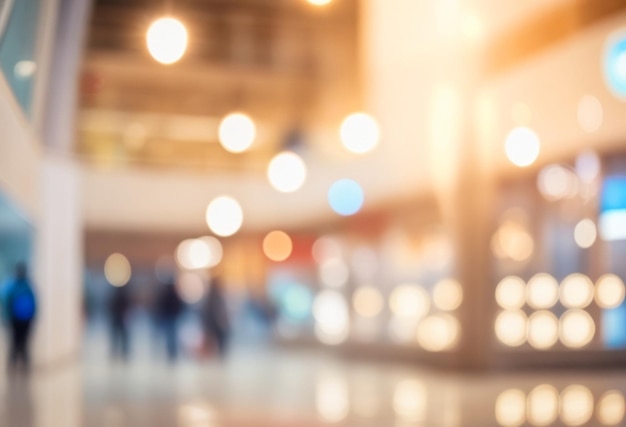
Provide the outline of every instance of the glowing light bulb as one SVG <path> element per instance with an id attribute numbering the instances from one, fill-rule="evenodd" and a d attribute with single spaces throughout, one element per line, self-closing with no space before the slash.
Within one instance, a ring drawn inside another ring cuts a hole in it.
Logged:
<path id="1" fill-rule="evenodd" d="M 527 167 L 534 163 L 538 157 L 540 150 L 540 142 L 536 133 L 528 127 L 517 127 L 510 132 L 507 137 L 505 143 L 505 149 L 508 159 L 515 165 L 519 167 Z"/>
<path id="2" fill-rule="evenodd" d="M 246 151 L 253 143 L 256 136 L 256 127 L 253 120 L 248 116 L 242 113 L 232 113 L 223 118 L 219 126 L 218 135 L 220 143 L 227 151 L 234 153 L 240 153 Z"/>
<path id="3" fill-rule="evenodd" d="M 304 184 L 306 177 L 306 165 L 300 156 L 292 152 L 285 151 L 280 153 L 273 158 L 268 166 L 267 175 L 272 187 L 281 192 L 293 192 L 297 190 Z"/>
<path id="4" fill-rule="evenodd" d="M 363 113 L 355 113 L 348 116 L 343 122 L 340 131 L 341 140 L 345 148 L 354 153 L 361 154 L 371 151 L 378 143 L 380 135 L 379 127 L 374 118 L 367 114 Z"/>
<path id="5" fill-rule="evenodd" d="M 240 228 L 243 222 L 243 212 L 239 203 L 233 198 L 226 196 L 220 196 L 211 201 L 207 208 L 206 215 L 206 220 L 209 227 L 213 232 L 219 236 L 226 237 L 235 234 Z"/>
<path id="6" fill-rule="evenodd" d="M 146 35 L 148 51 L 153 58 L 160 63 L 167 65 L 174 63 L 181 59 L 186 50 L 188 42 L 188 37 L 186 28 L 179 20 L 172 18 L 160 18 L 152 23 L 149 28 Z"/>

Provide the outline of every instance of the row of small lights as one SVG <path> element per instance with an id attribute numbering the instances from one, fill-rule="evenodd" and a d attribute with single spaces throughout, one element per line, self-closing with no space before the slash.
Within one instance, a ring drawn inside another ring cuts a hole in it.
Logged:
<path id="1" fill-rule="evenodd" d="M 560 339 L 563 345 L 572 348 L 581 348 L 590 343 L 595 335 L 596 329 L 594 320 L 585 310 L 594 299 L 598 306 L 605 309 L 614 309 L 623 303 L 626 291 L 623 281 L 618 276 L 610 274 L 602 276 L 595 284 L 585 275 L 575 274 L 568 276 L 559 285 L 555 278 L 548 274 L 540 273 L 531 278 L 527 284 L 518 276 L 507 276 L 497 285 L 495 293 L 496 301 L 502 310 L 496 318 L 494 326 L 496 336 L 500 342 L 509 347 L 519 347 L 527 341 L 534 348 L 544 350 L 551 348 Z M 555 306 L 559 300 L 567 310 L 559 319 L 549 310 Z M 535 310 L 529 317 L 522 309 L 526 304 Z"/>
<path id="2" fill-rule="evenodd" d="M 568 426 L 580 426 L 591 421 L 594 414 L 594 397 L 592 393 L 587 387 L 575 384 L 567 387 L 559 393 L 557 388 L 548 384 L 541 384 L 530 391 L 527 396 L 521 389 L 507 389 L 497 397 L 495 405 L 495 417 L 501 427 L 518 427 L 528 423 L 535 426 L 545 426 L 552 425 L 560 418 L 561 422 Z M 623 393 L 618 390 L 609 390 L 602 394 L 595 405 L 596 418 L 600 425 L 609 426 L 621 424 L 625 417 L 626 405 Z"/>

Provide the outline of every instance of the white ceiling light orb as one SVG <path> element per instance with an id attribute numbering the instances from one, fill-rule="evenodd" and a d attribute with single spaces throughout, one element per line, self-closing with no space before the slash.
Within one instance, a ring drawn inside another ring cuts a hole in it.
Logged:
<path id="1" fill-rule="evenodd" d="M 300 156 L 295 153 L 289 151 L 285 151 L 276 155 L 271 161 L 267 170 L 267 175 L 272 187 L 278 191 L 287 193 L 294 192 L 301 188 L 306 179 L 307 172 L 305 163 Z"/>
<path id="2" fill-rule="evenodd" d="M 529 280 L 526 291 L 527 291 L 527 302 L 529 306 L 535 309 L 548 309 L 554 306 L 557 302 L 559 298 L 559 287 L 558 283 L 554 277 L 546 273 L 538 273 Z"/>
<path id="3" fill-rule="evenodd" d="M 256 127 L 254 121 L 248 115 L 237 112 L 230 114 L 223 118 L 219 125 L 218 134 L 219 140 L 224 149 L 232 153 L 240 153 L 246 151 L 253 143 L 256 136 Z"/>
<path id="4" fill-rule="evenodd" d="M 147 32 L 146 38 L 148 51 L 153 58 L 160 63 L 167 65 L 172 64 L 181 59 L 186 50 L 188 42 L 188 36 L 186 28 L 178 19 L 168 17 L 158 19 L 151 24 Z"/>
<path id="5" fill-rule="evenodd" d="M 601 308 L 608 309 L 612 309 L 620 306 L 624 301 L 626 293 L 626 289 L 623 281 L 617 276 L 610 273 L 599 278 L 596 283 L 595 292 L 595 301 Z"/>
<path id="6" fill-rule="evenodd" d="M 316 6 L 324 6 L 329 4 L 333 1 L 331 0 L 307 0 L 308 2 L 309 3 Z"/>
<path id="7" fill-rule="evenodd" d="M 365 113 L 360 112 L 349 115 L 343 122 L 340 129 L 340 135 L 342 143 L 346 149 L 353 153 L 360 154 L 366 153 L 374 149 L 378 143 L 380 136 L 380 132 L 379 127 L 375 119 L 371 116 Z"/>
<path id="8" fill-rule="evenodd" d="M 519 167 L 526 167 L 531 165 L 535 162 L 539 155 L 540 149 L 540 142 L 539 138 L 535 132 L 529 128 L 525 127 L 517 127 L 510 132 L 506 138 L 505 145 L 505 152 L 510 162 Z"/>
<path id="9" fill-rule="evenodd" d="M 211 255 L 209 246 L 203 241 L 199 239 L 188 239 L 181 242 L 178 246 L 176 252 L 176 259 L 180 267 L 187 270 L 192 270 L 206 268 L 208 267 L 211 261 Z"/>
<path id="10" fill-rule="evenodd" d="M 207 208 L 206 215 L 206 221 L 212 232 L 221 237 L 227 237 L 233 235 L 240 229 L 243 222 L 243 211 L 239 203 L 234 198 L 227 196 L 219 196 L 211 201 Z"/>
<path id="11" fill-rule="evenodd" d="M 592 282 L 586 275 L 576 273 L 568 276 L 562 281 L 560 288 L 560 300 L 563 305 L 568 308 L 585 308 L 593 301 L 594 295 L 594 287 Z"/>

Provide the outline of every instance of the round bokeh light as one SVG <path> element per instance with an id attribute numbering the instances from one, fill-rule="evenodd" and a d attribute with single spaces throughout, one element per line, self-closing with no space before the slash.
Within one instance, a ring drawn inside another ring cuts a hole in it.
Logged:
<path id="1" fill-rule="evenodd" d="M 506 154 L 511 163 L 519 167 L 525 167 L 529 166 L 535 162 L 539 155 L 540 149 L 540 143 L 539 138 L 535 132 L 529 128 L 525 127 L 517 127 L 510 132 L 506 138 L 505 145 Z"/>
<path id="2" fill-rule="evenodd" d="M 267 175 L 271 185 L 278 191 L 287 193 L 296 191 L 304 184 L 306 177 L 306 166 L 302 158 L 293 152 L 286 151 L 278 154 L 272 159 L 268 167 Z"/>
<path id="3" fill-rule="evenodd" d="M 364 201 L 364 192 L 360 185 L 355 181 L 348 179 L 342 179 L 335 182 L 330 188 L 328 192 L 328 200 L 331 207 L 337 214 L 344 216 L 350 216 L 355 214 L 362 208 Z"/>
<path id="4" fill-rule="evenodd" d="M 167 65 L 177 62 L 184 54 L 186 50 L 188 42 L 188 37 L 186 28 L 180 21 L 174 18 L 169 17 L 167 18 L 161 18 L 153 22 L 150 26 L 146 35 L 147 47 L 150 54 L 154 59 L 160 63 Z"/>
<path id="5" fill-rule="evenodd" d="M 206 221 L 211 231 L 219 236 L 226 237 L 235 234 L 240 228 L 243 222 L 243 211 L 240 205 L 234 198 L 227 196 L 219 196 L 211 201 L 207 208 L 206 215 Z"/>
<path id="6" fill-rule="evenodd" d="M 345 148 L 354 153 L 361 154 L 371 151 L 378 143 L 380 135 L 379 127 L 375 119 L 366 113 L 355 113 L 348 116 L 341 125 L 340 134 L 342 142 Z"/>
<path id="7" fill-rule="evenodd" d="M 219 126 L 218 134 L 220 143 L 227 151 L 234 153 L 240 153 L 246 151 L 253 143 L 256 136 L 256 127 L 252 119 L 248 116 L 242 113 L 232 113 L 223 118 Z"/>

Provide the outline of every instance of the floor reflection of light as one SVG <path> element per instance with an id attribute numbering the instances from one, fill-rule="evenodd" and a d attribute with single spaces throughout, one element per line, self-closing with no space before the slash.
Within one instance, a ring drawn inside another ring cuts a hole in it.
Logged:
<path id="1" fill-rule="evenodd" d="M 558 302 L 559 292 L 558 283 L 555 278 L 548 274 L 544 273 L 539 273 L 530 279 L 527 286 L 527 302 L 532 308 L 539 309 L 547 309 L 552 307 Z"/>
<path id="2" fill-rule="evenodd" d="M 516 347 L 521 345 L 526 341 L 527 331 L 527 316 L 522 310 L 504 310 L 497 317 L 494 325 L 496 336 L 500 342 L 511 347 Z"/>
<path id="3" fill-rule="evenodd" d="M 348 387 L 345 378 L 336 374 L 327 374 L 320 377 L 317 382 L 316 391 L 316 407 L 318 414 L 323 421 L 334 423 L 342 420 L 348 415 L 349 409 L 349 400 Z"/>
<path id="4" fill-rule="evenodd" d="M 517 309 L 522 307 L 525 303 L 526 296 L 525 283 L 522 279 L 516 276 L 509 276 L 502 279 L 497 285 L 495 294 L 498 305 L 503 308 L 508 309 Z"/>
<path id="5" fill-rule="evenodd" d="M 460 335 L 460 325 L 458 321 L 454 316 L 440 314 L 427 317 L 421 322 L 418 328 L 417 338 L 420 346 L 426 350 L 434 352 L 448 350 L 454 347 Z"/>
<path id="6" fill-rule="evenodd" d="M 510 389 L 503 392 L 497 397 L 495 405 L 495 414 L 496 420 L 502 427 L 518 427 L 525 423 L 526 415 L 526 397 L 523 391 L 516 389 Z"/>
<path id="7" fill-rule="evenodd" d="M 626 406 L 623 394 L 617 390 L 611 390 L 603 394 L 598 402 L 597 409 L 597 417 L 599 422 L 607 426 L 620 424 L 623 420 L 625 415 Z"/>
<path id="8" fill-rule="evenodd" d="M 402 381 L 396 385 L 393 396 L 393 406 L 394 410 L 399 417 L 406 420 L 416 422 L 424 421 L 426 416 L 427 401 L 428 397 L 426 388 L 424 384 L 417 380 L 407 380 Z"/>
<path id="9" fill-rule="evenodd" d="M 623 303 L 625 297 L 626 291 L 623 281 L 618 276 L 610 274 L 608 274 L 599 278 L 596 283 L 595 296 L 596 303 L 601 307 L 607 309 L 615 308 L 619 306 Z"/>
<path id="10" fill-rule="evenodd" d="M 548 311 L 538 311 L 529 316 L 528 329 L 528 342 L 534 347 L 538 349 L 547 349 L 553 346 L 558 339 L 558 321 L 555 315 Z"/>
<path id="11" fill-rule="evenodd" d="M 190 403 L 180 406 L 178 413 L 179 427 L 212 427 L 216 425 L 215 422 L 216 415 L 214 409 L 209 405 L 201 403 Z"/>
<path id="12" fill-rule="evenodd" d="M 565 307 L 572 308 L 585 308 L 592 302 L 594 295 L 594 289 L 593 284 L 589 278 L 585 275 L 576 273 L 568 276 L 562 281 L 560 291 L 560 298 L 561 302 Z"/>
<path id="13" fill-rule="evenodd" d="M 536 387 L 529 393 L 528 398 L 527 416 L 530 423 L 536 426 L 547 426 L 552 424 L 558 417 L 559 405 L 559 395 L 557 389 L 550 385 L 544 384 Z"/>
<path id="14" fill-rule="evenodd" d="M 313 314 L 316 322 L 315 331 L 316 335 L 320 341 L 332 345 L 341 343 L 347 338 L 349 331 L 349 317 L 348 306 L 345 297 L 341 294 L 335 291 L 331 291 L 327 290 L 320 293 L 316 296 L 313 306 Z"/>
<path id="15" fill-rule="evenodd" d="M 594 337 L 596 328 L 593 319 L 586 311 L 575 309 L 570 309 L 560 318 L 560 338 L 562 343 L 568 347 L 579 348 L 588 344 Z"/>
<path id="16" fill-rule="evenodd" d="M 594 403 L 593 396 L 589 389 L 580 385 L 571 385 L 561 392 L 561 419 L 563 423 L 569 426 L 578 426 L 584 424 L 590 420 L 593 414 L 594 408 Z"/>

